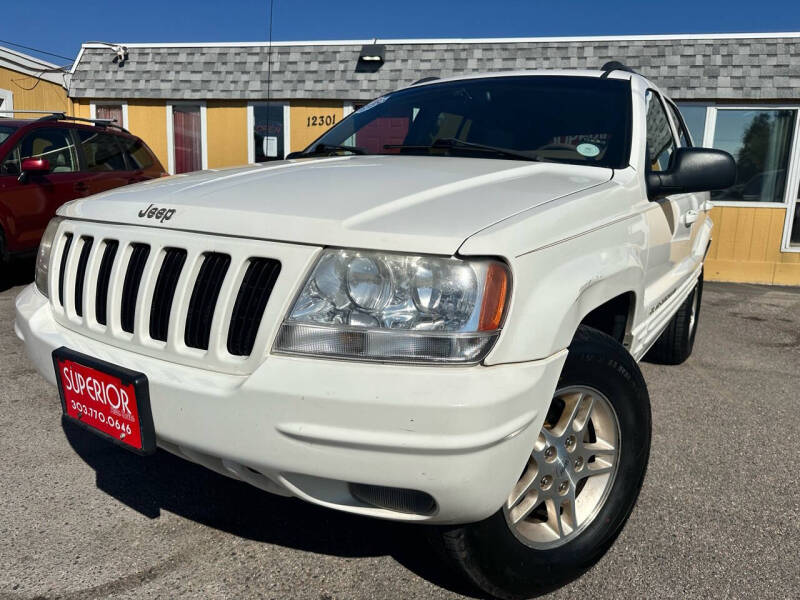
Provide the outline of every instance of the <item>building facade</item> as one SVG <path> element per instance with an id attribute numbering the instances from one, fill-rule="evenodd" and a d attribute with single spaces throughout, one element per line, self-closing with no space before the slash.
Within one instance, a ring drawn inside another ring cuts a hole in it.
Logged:
<path id="1" fill-rule="evenodd" d="M 716 227 L 705 273 L 709 279 L 800 285 L 800 33 L 777 34 L 654 36 L 462 40 L 365 40 L 338 42 L 199 44 L 84 44 L 72 69 L 69 95 L 76 116 L 113 118 L 147 141 L 171 173 L 280 159 L 292 150 L 300 150 L 357 107 L 382 94 L 424 78 L 482 72 L 533 69 L 596 68 L 610 60 L 619 60 L 650 78 L 679 103 L 696 144 L 731 151 L 740 166 L 736 186 L 714 195 L 713 217 Z"/>
<path id="2" fill-rule="evenodd" d="M 0 46 L 0 117 L 5 116 L 11 117 L 12 113 L 2 111 L 38 110 L 70 111 L 72 106 L 67 94 L 69 73 L 56 65 L 10 49 Z"/>

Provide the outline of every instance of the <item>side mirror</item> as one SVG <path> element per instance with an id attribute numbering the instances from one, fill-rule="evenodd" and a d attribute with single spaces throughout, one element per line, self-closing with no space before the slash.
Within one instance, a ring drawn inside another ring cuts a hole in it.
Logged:
<path id="1" fill-rule="evenodd" d="M 30 176 L 35 175 L 43 175 L 50 172 L 51 168 L 49 161 L 42 158 L 26 158 L 22 160 L 19 178 L 20 183 L 25 183 Z"/>
<path id="2" fill-rule="evenodd" d="M 736 164 L 732 156 L 728 153 L 720 150 L 704 148 L 678 148 L 675 153 L 671 168 L 662 172 L 647 172 L 646 177 L 648 195 L 651 200 L 674 194 L 720 190 L 731 187 L 735 183 L 736 175 Z"/>

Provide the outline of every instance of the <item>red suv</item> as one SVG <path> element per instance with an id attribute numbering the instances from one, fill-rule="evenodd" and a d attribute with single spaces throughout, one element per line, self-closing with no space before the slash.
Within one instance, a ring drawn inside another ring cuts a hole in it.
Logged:
<path id="1" fill-rule="evenodd" d="M 35 251 L 46 227 L 58 207 L 68 201 L 125 185 L 166 175 L 164 168 L 142 140 L 123 129 L 101 120 L 90 121 L 53 114 L 34 120 L 0 119 L 0 260 Z"/>

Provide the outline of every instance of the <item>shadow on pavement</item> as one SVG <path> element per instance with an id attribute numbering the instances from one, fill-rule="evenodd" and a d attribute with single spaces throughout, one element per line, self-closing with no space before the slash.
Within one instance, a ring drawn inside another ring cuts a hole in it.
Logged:
<path id="1" fill-rule="evenodd" d="M 0 261 L 0 292 L 4 292 L 10 288 L 30 283 L 34 280 L 35 268 L 35 257 L 20 259 L 12 259 L 7 263 Z"/>
<path id="2" fill-rule="evenodd" d="M 474 597 L 477 592 L 461 581 L 434 551 L 428 542 L 423 527 L 356 516 L 316 506 L 296 499 L 279 497 L 218 474 L 161 450 L 149 457 L 140 457 L 113 445 L 67 421 L 63 421 L 62 426 L 68 441 L 79 456 L 96 471 L 97 488 L 147 517 L 158 518 L 162 509 L 203 524 L 247 539 L 311 552 L 344 557 L 361 557 L 390 555 L 404 567 L 434 584 L 454 592 Z"/>

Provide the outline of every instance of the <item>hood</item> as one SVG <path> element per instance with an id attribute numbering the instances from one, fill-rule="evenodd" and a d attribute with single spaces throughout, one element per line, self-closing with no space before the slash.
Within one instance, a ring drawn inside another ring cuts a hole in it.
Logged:
<path id="1" fill-rule="evenodd" d="M 174 176 L 120 188 L 68 203 L 59 210 L 60 215 L 75 218 L 318 245 L 338 246 L 453 255 L 465 239 L 478 231 L 525 210 L 608 181 L 613 173 L 611 169 L 563 164 L 451 157 L 385 156 L 350 156 L 322 159 L 302 159 Z"/>

